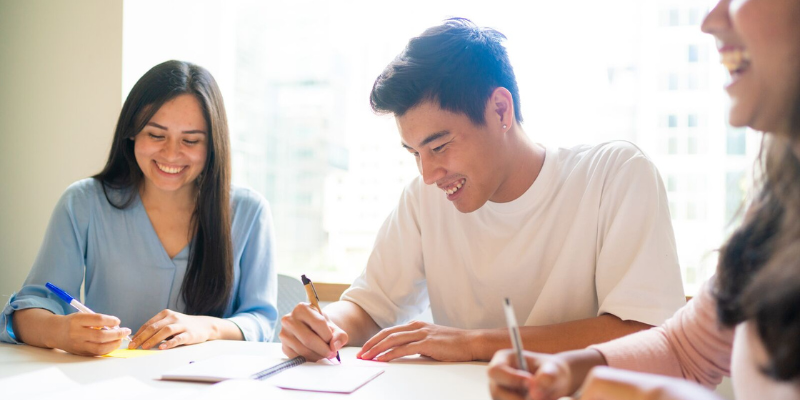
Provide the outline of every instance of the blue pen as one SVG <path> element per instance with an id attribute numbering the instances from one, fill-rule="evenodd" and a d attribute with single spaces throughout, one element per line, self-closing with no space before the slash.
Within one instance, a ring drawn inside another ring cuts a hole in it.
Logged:
<path id="1" fill-rule="evenodd" d="M 75 299 L 69 294 L 60 288 L 53 284 L 48 281 L 45 286 L 65 302 L 69 304 L 80 312 L 85 313 L 94 314 L 96 313 Z M 130 336 L 125 336 L 127 340 L 131 341 Z M 109 330 L 110 328 L 104 326 L 103 329 Z"/>

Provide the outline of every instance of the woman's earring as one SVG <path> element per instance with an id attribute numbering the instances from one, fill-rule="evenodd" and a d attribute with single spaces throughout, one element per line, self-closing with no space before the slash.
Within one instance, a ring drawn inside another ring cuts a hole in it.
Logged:
<path id="1" fill-rule="evenodd" d="M 503 124 L 502 128 L 505 129 L 507 129 L 507 125 L 505 124 Z"/>

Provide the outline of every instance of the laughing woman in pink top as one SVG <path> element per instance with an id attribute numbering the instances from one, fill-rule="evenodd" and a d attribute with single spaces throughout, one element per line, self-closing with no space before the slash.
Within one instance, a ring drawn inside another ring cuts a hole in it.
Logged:
<path id="1" fill-rule="evenodd" d="M 574 393 L 581 387 L 581 400 L 608 399 L 718 399 L 711 390 L 726 376 L 732 376 L 736 399 L 800 399 L 800 22 L 800 0 L 721 0 L 705 19 L 702 30 L 716 37 L 723 64 L 730 70 L 731 83 L 725 88 L 731 99 L 730 124 L 767 132 L 761 153 L 761 179 L 759 193 L 749 210 L 742 225 L 721 249 L 717 275 L 704 285 L 699 295 L 661 326 L 586 349 L 550 355 L 525 352 L 530 371 L 517 371 L 514 353 L 507 350 L 497 352 L 489 368 L 490 390 L 494 399 L 554 399 Z"/>

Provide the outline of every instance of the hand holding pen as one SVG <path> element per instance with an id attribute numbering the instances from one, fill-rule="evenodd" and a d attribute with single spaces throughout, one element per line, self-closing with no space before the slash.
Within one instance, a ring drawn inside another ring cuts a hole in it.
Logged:
<path id="1" fill-rule="evenodd" d="M 120 347 L 123 339 L 131 333 L 130 328 L 118 328 L 119 318 L 95 313 L 63 290 L 48 282 L 46 287 L 64 301 L 80 312 L 63 316 L 64 326 L 63 332 L 64 338 L 58 347 L 75 354 L 88 355 L 95 355 L 106 354 Z M 114 328 L 107 327 L 112 325 Z"/>
<path id="2" fill-rule="evenodd" d="M 63 290 L 48 281 L 45 286 L 65 302 L 82 313 L 91 314 L 96 314 L 96 313 L 75 299 L 69 294 Z M 102 326 L 99 328 L 106 330 L 111 330 L 106 326 Z M 131 339 L 129 335 L 126 335 L 126 338 L 129 342 Z M 115 325 L 115 329 L 120 327 L 116 326 Z"/>
<path id="3" fill-rule="evenodd" d="M 279 337 L 283 353 L 290 358 L 301 356 L 312 363 L 322 359 L 332 359 L 338 354 L 338 350 L 348 343 L 349 335 L 320 311 L 317 297 L 310 281 L 307 277 L 303 277 L 309 303 L 302 302 L 297 304 L 292 311 L 282 316 L 280 320 L 281 328 Z"/>
<path id="4" fill-rule="evenodd" d="M 320 314 L 324 315 L 319 305 L 319 299 L 316 292 L 312 282 L 305 275 L 301 275 L 301 279 L 304 286 L 312 308 L 316 309 Z M 337 349 L 336 358 L 341 364 L 341 360 Z"/>
<path id="5" fill-rule="evenodd" d="M 555 400 L 568 395 L 575 390 L 571 387 L 572 371 L 569 362 L 560 355 L 542 354 L 523 350 L 522 339 L 514 310 L 510 300 L 506 298 L 503 304 L 511 342 L 513 348 L 498 351 L 491 360 L 488 371 L 490 391 L 493 398 L 520 400 Z"/>

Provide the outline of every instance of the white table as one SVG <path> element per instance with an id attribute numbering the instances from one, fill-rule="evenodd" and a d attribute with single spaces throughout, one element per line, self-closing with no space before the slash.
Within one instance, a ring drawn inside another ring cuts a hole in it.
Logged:
<path id="1" fill-rule="evenodd" d="M 273 358 L 283 357 L 280 344 L 231 341 L 214 341 L 160 352 L 154 355 L 128 359 L 98 358 L 76 356 L 57 350 L 48 350 L 25 345 L 0 344 L 0 379 L 53 366 L 63 371 L 68 377 L 81 384 L 87 384 L 123 376 L 130 376 L 150 386 L 169 389 L 196 388 L 203 390 L 210 388 L 210 384 L 166 381 L 157 380 L 164 373 L 187 363 L 223 354 L 237 354 L 260 355 Z M 359 399 L 489 399 L 486 363 L 442 363 L 419 357 L 411 357 L 384 363 L 359 360 L 354 357 L 359 348 L 347 347 L 340 352 L 343 364 L 381 366 L 385 372 L 350 395 L 284 390 L 280 398 L 295 399 L 314 399 L 335 398 L 340 400 Z"/>

